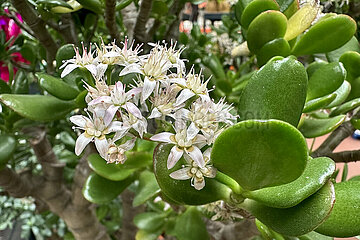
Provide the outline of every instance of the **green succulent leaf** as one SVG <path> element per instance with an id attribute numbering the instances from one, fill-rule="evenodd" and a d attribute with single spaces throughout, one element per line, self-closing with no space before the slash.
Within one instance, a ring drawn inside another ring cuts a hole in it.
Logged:
<path id="1" fill-rule="evenodd" d="M 354 35 L 348 42 L 341 47 L 333 51 L 326 53 L 327 60 L 330 62 L 335 62 L 340 61 L 340 57 L 346 52 L 351 51 L 360 52 L 360 46 L 358 41 L 356 37 Z"/>
<path id="2" fill-rule="evenodd" d="M 285 15 L 278 11 L 272 10 L 267 11 L 263 12 L 256 17 L 250 24 L 247 33 L 247 37 L 248 47 L 250 51 L 256 53 L 268 42 L 275 39 L 284 37 L 286 31 L 287 25 L 287 19 Z"/>
<path id="3" fill-rule="evenodd" d="M 62 46 L 61 46 L 58 50 L 56 54 L 56 67 L 59 68 L 63 63 L 63 61 L 71 59 L 75 56 L 74 45 L 72 44 L 66 44 Z"/>
<path id="4" fill-rule="evenodd" d="M 335 107 L 339 105 L 345 101 L 349 95 L 351 90 L 351 86 L 349 82 L 348 81 L 344 81 L 342 85 L 334 92 L 336 94 L 336 98 L 326 107 L 329 108 Z"/>
<path id="5" fill-rule="evenodd" d="M 340 114 L 345 114 L 354 109 L 360 106 L 360 98 L 356 98 L 358 99 L 354 99 L 342 104 L 342 105 L 339 106 L 330 113 L 330 117 L 339 115 Z"/>
<path id="6" fill-rule="evenodd" d="M 333 240 L 333 238 L 331 237 L 326 236 L 318 233 L 314 231 L 311 232 L 299 237 L 299 240 Z"/>
<path id="7" fill-rule="evenodd" d="M 1 80 L 0 83 L 0 94 L 4 94 L 11 93 L 11 91 L 10 87 L 5 81 Z"/>
<path id="8" fill-rule="evenodd" d="M 360 234 L 360 211 L 357 210 L 360 208 L 360 182 L 358 181 L 348 181 L 334 184 L 336 197 L 336 201 L 333 209 L 328 219 L 315 230 L 317 232 L 328 236 L 337 237 L 351 237 L 356 236 Z"/>
<path id="9" fill-rule="evenodd" d="M 247 120 L 230 127 L 221 133 L 215 141 L 211 155 L 212 162 L 217 169 L 237 181 L 240 186 L 247 190 L 254 190 L 266 187 L 281 185 L 293 181 L 301 175 L 306 165 L 308 154 L 306 142 L 300 132 L 294 127 L 288 123 L 276 120 Z"/>
<path id="10" fill-rule="evenodd" d="M 282 38 L 278 38 L 268 42 L 260 49 L 256 56 L 257 56 L 257 62 L 259 66 L 263 65 L 274 56 L 281 56 L 285 57 L 291 54 L 289 53 L 291 52 L 289 42 Z"/>
<path id="11" fill-rule="evenodd" d="M 349 95 L 347 100 L 352 100 L 350 99 L 358 98 L 360 95 L 360 71 L 358 65 L 359 67 L 360 61 L 360 54 L 356 52 L 352 51 L 347 51 L 349 52 L 345 52 L 340 58 L 339 61 L 343 63 L 344 66 L 347 71 L 347 79 L 346 79 L 351 85 L 351 91 Z"/>
<path id="12" fill-rule="evenodd" d="M 180 240 L 209 240 L 210 238 L 207 231 L 206 226 L 201 217 L 201 215 L 198 210 L 194 207 L 189 207 L 183 214 L 178 217 L 175 227 L 175 231 L 177 239 Z"/>
<path id="13" fill-rule="evenodd" d="M 333 207 L 335 200 L 335 193 L 333 184 L 329 181 L 317 192 L 294 207 L 288 208 L 272 208 L 250 199 L 246 199 L 241 205 L 263 223 L 278 233 L 290 236 L 300 236 L 312 231 L 322 223 L 330 213 Z"/>
<path id="14" fill-rule="evenodd" d="M 346 117 L 345 115 L 341 115 L 331 118 L 322 119 L 310 118 L 305 118 L 303 123 L 299 128 L 300 132 L 307 138 L 313 138 L 317 137 L 322 136 L 334 130 L 338 127 L 345 121 Z"/>
<path id="15" fill-rule="evenodd" d="M 291 58 L 283 58 L 285 59 L 270 61 L 257 72 L 253 74 L 249 82 L 243 91 L 238 104 L 240 120 L 255 119 L 277 119 L 288 122 L 294 126 L 297 126 L 300 119 L 305 102 L 307 85 L 307 75 L 305 69 L 301 63 Z M 280 94 L 278 93 L 286 93 L 287 94 Z"/>
<path id="16" fill-rule="evenodd" d="M 205 178 L 205 186 L 202 190 L 197 190 L 191 186 L 191 180 L 178 180 L 172 179 L 169 175 L 173 172 L 181 168 L 185 161 L 182 157 L 175 166 L 171 170 L 167 169 L 167 162 L 168 156 L 173 145 L 169 144 L 159 144 L 157 148 L 154 151 L 154 172 L 158 183 L 161 189 L 165 196 L 171 200 L 181 204 L 194 205 L 201 205 L 219 200 L 224 200 L 229 199 L 231 190 L 226 186 L 220 183 L 214 179 L 209 178 Z"/>
<path id="17" fill-rule="evenodd" d="M 134 218 L 134 222 L 135 224 L 139 229 L 151 232 L 153 232 L 157 230 L 164 225 L 165 221 L 166 214 L 165 213 L 151 212 L 147 212 L 145 213 L 141 213 L 135 216 Z"/>
<path id="18" fill-rule="evenodd" d="M 4 168 L 12 156 L 15 151 L 16 147 L 16 141 L 14 137 L 8 135 L 2 134 L 0 136 L 0 169 Z"/>
<path id="19" fill-rule="evenodd" d="M 279 4 L 280 8 L 280 11 L 283 12 L 287 10 L 294 2 L 297 2 L 297 0 L 277 0 L 275 1 Z"/>
<path id="20" fill-rule="evenodd" d="M 70 100 L 74 99 L 78 96 L 79 92 L 77 89 L 75 89 L 60 79 L 44 73 L 36 73 L 37 78 L 39 79 L 39 83 L 42 88 L 52 95 L 60 99 L 65 100 Z"/>
<path id="21" fill-rule="evenodd" d="M 102 2 L 99 0 L 77 0 L 84 8 L 92 11 L 98 14 L 102 14 L 104 9 Z"/>
<path id="22" fill-rule="evenodd" d="M 309 29 L 306 33 L 302 35 L 293 48 L 292 53 L 297 56 L 318 53 L 324 53 L 332 51 L 340 47 L 350 40 L 353 36 L 356 30 L 356 24 L 354 20 L 350 17 L 346 15 L 340 15 L 332 16 L 318 22 Z"/>
<path id="23" fill-rule="evenodd" d="M 328 180 L 335 171 L 335 163 L 329 158 L 323 157 L 312 159 L 310 158 L 304 171 L 301 176 L 292 182 L 286 184 L 273 187 L 264 188 L 257 190 L 243 193 L 244 197 L 250 198 L 270 207 L 281 208 L 289 208 L 294 206 L 298 204 L 313 194 L 321 188 Z"/>
<path id="24" fill-rule="evenodd" d="M 146 202 L 146 201 L 160 192 L 160 189 L 155 177 L 154 173 L 148 171 L 144 171 L 140 174 L 139 179 L 139 185 L 134 198 L 133 202 L 133 206 L 135 207 L 140 205 Z"/>
<path id="25" fill-rule="evenodd" d="M 267 10 L 279 10 L 279 6 L 276 1 L 272 0 L 254 0 L 247 5 L 242 13 L 241 18 L 241 23 L 242 27 L 247 28 L 248 28 L 250 24 L 254 19 L 257 16 L 261 13 Z"/>
<path id="26" fill-rule="evenodd" d="M 333 62 L 319 67 L 309 78 L 307 96 L 307 100 L 311 100 L 317 98 L 322 97 L 335 91 L 342 85 L 345 79 L 346 75 L 346 71 L 342 63 L 338 62 Z"/>
<path id="27" fill-rule="evenodd" d="M 26 118 L 37 121 L 51 121 L 64 118 L 69 112 L 77 107 L 74 101 L 64 101 L 51 96 L 37 95 L 24 95 L 6 94 L 2 94 L 0 97 L 0 101 L 20 115 Z"/>
<path id="28" fill-rule="evenodd" d="M 265 239 L 278 240 L 285 240 L 285 238 L 280 234 L 274 231 L 261 222 L 257 219 L 256 218 L 255 223 L 257 228 L 261 234 Z"/>
<path id="29" fill-rule="evenodd" d="M 100 176 L 93 172 L 87 179 L 84 185 L 83 190 L 83 194 L 85 198 L 89 201 L 93 203 L 100 204 L 105 204 L 109 202 L 114 199 L 132 183 L 133 179 L 134 178 L 130 177 L 121 181 L 112 181 L 104 178 Z"/>
<path id="30" fill-rule="evenodd" d="M 333 93 L 322 97 L 311 100 L 305 103 L 304 110 L 303 108 L 303 113 L 307 113 L 313 111 L 326 107 L 336 99 L 337 95 L 336 93 Z"/>

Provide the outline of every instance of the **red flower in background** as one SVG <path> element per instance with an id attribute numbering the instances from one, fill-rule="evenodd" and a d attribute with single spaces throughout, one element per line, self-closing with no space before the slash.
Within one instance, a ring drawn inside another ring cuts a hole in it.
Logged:
<path id="1" fill-rule="evenodd" d="M 21 31 L 20 27 L 16 24 L 14 20 L 2 15 L 1 17 L 0 15 L 0 28 L 5 34 L 5 38 L 6 42 L 11 39 L 12 36 L 14 38 L 10 44 L 10 46 L 14 44 L 15 39 L 21 32 Z M 9 71 L 6 63 L 5 62 L 0 60 L 0 78 L 8 83 L 9 79 Z M 25 59 L 19 52 L 16 52 L 11 54 L 12 60 L 15 62 L 20 62 L 28 64 L 31 63 Z M 20 14 L 16 14 L 16 15 L 20 22 L 24 22 L 23 21 Z M 9 13 L 9 9 L 4 9 L 5 13 Z M 16 73 L 17 69 L 17 68 L 14 67 L 14 74 Z"/>

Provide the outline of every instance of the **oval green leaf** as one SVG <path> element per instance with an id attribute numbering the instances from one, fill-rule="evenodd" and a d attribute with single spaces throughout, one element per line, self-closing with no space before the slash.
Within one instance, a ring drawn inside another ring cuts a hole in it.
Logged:
<path id="1" fill-rule="evenodd" d="M 302 35 L 293 48 L 292 53 L 297 56 L 301 55 L 305 55 L 317 53 L 324 53 L 335 50 L 343 45 L 351 39 L 354 34 L 356 30 L 356 24 L 354 20 L 350 17 L 346 15 L 340 15 L 332 16 L 318 22 L 313 26 L 303 35 Z"/>
<path id="2" fill-rule="evenodd" d="M 258 66 L 262 66 L 263 65 L 274 56 L 281 56 L 285 57 L 291 54 L 289 53 L 291 52 L 289 42 L 282 38 L 278 38 L 266 43 L 259 51 L 256 56 L 257 56 L 257 62 Z"/>
<path id="3" fill-rule="evenodd" d="M 312 231 L 324 221 L 331 211 L 335 201 L 335 193 L 333 184 L 329 181 L 317 192 L 294 207 L 282 209 L 269 207 L 251 199 L 246 199 L 241 205 L 263 223 L 278 233 L 290 236 L 300 236 Z"/>
<path id="4" fill-rule="evenodd" d="M 24 95 L 6 94 L 2 94 L 0 97 L 0 101 L 20 115 L 24 117 L 32 120 L 41 121 L 51 121 L 59 119 L 63 119 L 70 111 L 76 108 L 75 102 L 71 101 L 64 101 L 56 98 L 52 96 L 36 95 Z"/>
<path id="5" fill-rule="evenodd" d="M 119 181 L 125 179 L 131 175 L 135 170 L 136 169 L 127 169 L 121 164 L 117 164 L 113 163 L 109 164 L 101 157 L 97 154 L 91 154 L 88 158 L 88 162 L 91 169 L 99 175 L 109 180 L 115 181 Z"/>
<path id="6" fill-rule="evenodd" d="M 360 75 L 360 71 L 359 67 L 360 63 L 360 55 L 358 52 L 352 51 L 348 51 L 341 55 L 341 56 L 339 59 L 340 62 L 342 62 L 349 75 L 349 77 L 354 78 L 359 77 Z"/>
<path id="7" fill-rule="evenodd" d="M 265 188 L 254 191 L 246 192 L 242 194 L 246 197 L 250 198 L 270 207 L 281 208 L 289 208 L 294 206 L 298 204 L 313 194 L 321 188 L 327 181 L 335 171 L 335 163 L 330 158 L 324 157 L 319 158 L 311 159 L 310 158 L 305 169 L 302 175 L 294 181 L 287 184 L 282 185 L 273 187 Z"/>
<path id="8" fill-rule="evenodd" d="M 281 185 L 293 181 L 301 175 L 306 165 L 308 154 L 306 142 L 302 135 L 296 128 L 285 122 L 274 120 L 247 120 L 239 123 L 227 129 L 219 135 L 214 144 L 211 157 L 214 166 L 220 171 L 237 181 L 240 186 L 247 190 L 254 190 L 266 187 Z"/>
<path id="9" fill-rule="evenodd" d="M 104 178 L 100 176 L 93 172 L 87 179 L 84 185 L 83 190 L 83 194 L 85 198 L 89 201 L 93 203 L 100 204 L 104 204 L 109 202 L 114 199 L 123 191 L 130 185 L 133 180 L 131 177 L 121 181 L 112 181 Z"/>
<path id="10" fill-rule="evenodd" d="M 338 127 L 345 121 L 346 117 L 345 115 L 340 115 L 332 118 L 322 119 L 309 118 L 305 118 L 303 123 L 299 129 L 302 134 L 307 138 L 313 138 L 317 137 L 322 136 L 333 131 L 334 130 Z"/>
<path id="11" fill-rule="evenodd" d="M 335 107 L 339 105 L 345 101 L 349 95 L 351 90 L 351 86 L 349 82 L 348 81 L 344 81 L 342 85 L 334 92 L 336 94 L 336 98 L 326 107 L 329 108 Z"/>
<path id="12" fill-rule="evenodd" d="M 337 96 L 337 94 L 335 93 L 333 93 L 326 96 L 314 99 L 307 102 L 305 104 L 303 111 L 303 113 L 307 113 L 313 111 L 323 108 L 327 107 L 328 105 L 334 101 Z"/>
<path id="13" fill-rule="evenodd" d="M 255 18 L 257 16 L 261 13 L 267 10 L 279 10 L 279 6 L 276 1 L 272 0 L 254 0 L 247 5 L 242 13 L 241 18 L 241 23 L 242 27 L 247 28 L 248 28 L 250 24 Z"/>
<path id="14" fill-rule="evenodd" d="M 6 165 L 12 156 L 15 151 L 16 147 L 16 141 L 14 137 L 7 135 L 4 134 L 0 135 L 0 169 L 1 169 L 6 166 Z"/>
<path id="15" fill-rule="evenodd" d="M 139 179 L 139 185 L 136 191 L 136 193 L 133 202 L 133 206 L 135 207 L 140 205 L 146 202 L 146 201 L 160 192 L 160 189 L 155 177 L 154 173 L 145 170 L 140 174 Z"/>
<path id="16" fill-rule="evenodd" d="M 148 212 L 144 213 L 141 213 L 135 216 L 134 219 L 134 223 L 138 228 L 146 231 L 150 231 L 152 232 L 157 231 L 160 227 L 164 225 L 165 221 L 166 214 L 162 213 L 154 212 Z"/>
<path id="17" fill-rule="evenodd" d="M 205 178 L 205 186 L 202 190 L 197 190 L 191 186 L 191 180 L 178 180 L 172 179 L 169 175 L 173 172 L 181 168 L 185 161 L 182 157 L 172 169 L 168 170 L 166 164 L 172 145 L 168 144 L 160 144 L 154 151 L 154 172 L 158 183 L 162 191 L 166 196 L 175 201 L 182 204 L 193 205 L 201 205 L 219 200 L 229 199 L 230 194 L 231 190 L 226 186 L 220 183 L 213 179 Z"/>
<path id="18" fill-rule="evenodd" d="M 330 62 L 336 62 L 341 60 L 339 60 L 341 56 L 341 55 L 348 51 L 351 51 L 360 52 L 360 46 L 358 41 L 356 37 L 354 35 L 346 44 L 339 48 L 333 51 L 326 53 L 327 60 Z"/>
<path id="19" fill-rule="evenodd" d="M 52 95 L 60 99 L 65 100 L 71 100 L 77 97 L 79 93 L 79 91 L 75 89 L 60 79 L 44 73 L 36 73 L 37 78 L 39 79 L 39 83 L 42 88 Z"/>
<path id="20" fill-rule="evenodd" d="M 73 58 L 75 55 L 74 45 L 72 44 L 66 44 L 62 46 L 58 49 L 58 50 L 56 54 L 56 67 L 58 68 L 62 65 L 64 60 L 68 60 Z"/>
<path id="21" fill-rule="evenodd" d="M 0 94 L 9 93 L 11 93 L 11 90 L 9 86 L 5 81 L 1 80 L 0 81 Z"/>
<path id="22" fill-rule="evenodd" d="M 257 53 L 265 43 L 266 43 L 277 38 L 282 38 L 285 34 L 287 26 L 287 19 L 285 15 L 278 11 L 269 10 L 264 12 L 263 12 L 254 19 L 249 26 L 247 34 L 247 38 L 248 46 L 249 50 L 255 53 Z"/>
<path id="23" fill-rule="evenodd" d="M 300 119 L 306 98 L 307 80 L 307 75 L 305 69 L 301 63 L 291 58 L 283 58 L 285 59 L 270 61 L 257 72 L 253 74 L 249 82 L 243 91 L 239 103 L 239 115 L 241 120 L 254 119 L 277 119 L 288 122 L 296 127 Z M 278 93 L 286 93 L 287 94 L 280 94 Z"/>
<path id="24" fill-rule="evenodd" d="M 328 236 L 337 237 L 351 237 L 356 236 L 360 234 L 360 190 L 360 181 L 346 181 L 348 182 L 334 183 L 336 197 L 336 201 L 333 209 L 328 219 L 315 230 L 315 231 Z"/>
<path id="25" fill-rule="evenodd" d="M 309 77 L 307 96 L 307 100 L 311 100 L 317 98 L 322 97 L 335 91 L 342 85 L 345 79 L 346 75 L 346 71 L 342 63 L 338 62 L 333 62 L 320 67 Z"/>
<path id="26" fill-rule="evenodd" d="M 335 109 L 330 113 L 330 117 L 339 115 L 340 114 L 345 114 L 354 109 L 360 106 L 360 98 L 358 98 L 349 101 L 345 103 L 344 103 Z"/>
<path id="27" fill-rule="evenodd" d="M 201 215 L 199 211 L 194 207 L 189 207 L 184 213 L 177 218 L 177 221 L 175 227 L 175 234 L 178 240 L 210 240 L 209 235 L 207 231 L 206 226 L 201 217 Z"/>

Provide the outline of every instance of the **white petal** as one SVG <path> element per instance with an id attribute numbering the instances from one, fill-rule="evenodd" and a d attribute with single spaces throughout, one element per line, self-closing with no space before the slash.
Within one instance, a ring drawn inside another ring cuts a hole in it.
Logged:
<path id="1" fill-rule="evenodd" d="M 130 102 L 126 102 L 124 106 L 126 110 L 132 114 L 136 117 L 140 119 L 142 118 L 141 112 L 137 107 L 136 105 Z"/>
<path id="2" fill-rule="evenodd" d="M 174 179 L 179 180 L 186 180 L 191 178 L 188 174 L 189 170 L 190 172 L 190 167 L 185 167 L 183 168 L 182 168 L 176 171 L 172 172 L 169 176 Z"/>
<path id="3" fill-rule="evenodd" d="M 100 64 L 96 66 L 96 79 L 99 79 L 104 76 L 105 73 L 107 69 L 108 65 L 106 64 L 100 63 Z"/>
<path id="4" fill-rule="evenodd" d="M 130 90 L 126 93 L 127 95 L 127 100 L 128 100 L 134 96 L 142 92 L 142 87 L 136 87 L 138 88 L 134 88 Z"/>
<path id="5" fill-rule="evenodd" d="M 198 134 L 199 130 L 196 126 L 194 122 L 192 122 L 188 128 L 187 131 L 187 140 L 191 140 L 194 139 L 197 134 Z"/>
<path id="6" fill-rule="evenodd" d="M 112 105 L 106 110 L 104 120 L 105 125 L 109 125 L 110 123 L 113 119 L 116 113 L 119 108 L 119 106 Z"/>
<path id="7" fill-rule="evenodd" d="M 158 134 L 157 134 L 151 137 L 150 140 L 155 141 L 169 143 L 174 143 L 170 138 L 171 136 L 175 136 L 173 135 L 175 134 L 167 132 L 163 132 Z"/>
<path id="8" fill-rule="evenodd" d="M 111 51 L 106 53 L 102 56 L 108 58 L 114 57 L 118 57 L 121 56 L 120 53 L 113 51 Z"/>
<path id="9" fill-rule="evenodd" d="M 130 73 L 136 73 L 143 74 L 141 70 L 139 65 L 137 64 L 131 64 L 127 66 L 120 72 L 119 76 L 123 76 Z"/>
<path id="10" fill-rule="evenodd" d="M 149 119 L 154 118 L 160 118 L 162 115 L 162 113 L 155 107 L 152 111 L 149 117 L 148 116 Z"/>
<path id="11" fill-rule="evenodd" d="M 189 155 L 197 164 L 200 168 L 203 168 L 205 165 L 205 163 L 202 153 L 198 147 L 194 146 L 193 145 L 191 151 L 185 150 Z"/>
<path id="12" fill-rule="evenodd" d="M 108 130 L 110 132 L 114 132 L 121 131 L 123 127 L 123 123 L 118 121 L 114 121 L 109 125 Z"/>
<path id="13" fill-rule="evenodd" d="M 212 148 L 208 148 L 208 150 L 207 148 L 203 154 L 204 158 L 206 161 L 207 164 L 210 160 L 210 159 Z"/>
<path id="14" fill-rule="evenodd" d="M 141 102 L 144 102 L 152 93 L 155 88 L 156 84 L 156 81 L 150 81 L 146 76 L 144 80 L 144 85 L 142 91 Z"/>
<path id="15" fill-rule="evenodd" d="M 176 83 L 182 86 L 186 86 L 186 80 L 182 78 L 170 78 L 170 82 L 175 83 Z"/>
<path id="16" fill-rule="evenodd" d="M 92 64 L 87 64 L 89 65 L 85 65 L 85 68 L 94 76 L 98 75 L 97 74 L 97 71 L 96 66 Z"/>
<path id="17" fill-rule="evenodd" d="M 93 137 L 88 138 L 88 137 L 85 136 L 85 133 L 83 133 L 77 138 L 75 146 L 75 153 L 78 157 L 79 156 L 87 145 L 93 138 Z"/>
<path id="18" fill-rule="evenodd" d="M 115 135 L 113 139 L 113 141 L 116 141 L 120 139 L 125 136 L 128 131 L 129 131 L 130 127 L 127 127 L 123 126 L 122 128 L 117 131 L 116 131 Z"/>
<path id="19" fill-rule="evenodd" d="M 85 127 L 87 121 L 90 121 L 90 119 L 82 115 L 73 115 L 75 116 L 71 116 L 70 119 L 71 122 L 80 127 Z"/>
<path id="20" fill-rule="evenodd" d="M 93 105 L 101 103 L 110 103 L 108 104 L 112 103 L 111 97 L 109 96 L 103 96 L 99 97 L 95 99 L 88 103 L 88 105 Z"/>
<path id="21" fill-rule="evenodd" d="M 183 155 L 183 151 L 179 149 L 175 146 L 173 146 L 168 157 L 167 164 L 167 168 L 170 169 L 175 166 L 175 165 L 182 156 Z"/>
<path id="22" fill-rule="evenodd" d="M 207 142 L 207 138 L 204 136 L 200 134 L 198 134 L 193 140 L 193 144 L 200 145 L 201 145 Z"/>
<path id="23" fill-rule="evenodd" d="M 179 96 L 177 97 L 175 105 L 179 105 L 183 103 L 187 100 L 194 96 L 195 96 L 195 92 L 194 94 L 191 90 L 187 89 L 183 89 L 185 90 L 182 90 Z"/>
<path id="24" fill-rule="evenodd" d="M 61 78 L 63 78 L 75 69 L 79 67 L 78 65 L 74 64 L 68 64 L 65 68 L 61 74 Z"/>
<path id="25" fill-rule="evenodd" d="M 127 151 L 132 149 L 135 145 L 136 138 L 132 138 L 134 139 L 129 140 L 125 143 L 119 146 L 121 147 L 121 148 Z"/>
<path id="26" fill-rule="evenodd" d="M 108 143 L 106 138 L 104 137 L 103 139 L 95 138 L 95 145 L 98 151 L 100 156 L 104 158 L 108 149 Z"/>
<path id="27" fill-rule="evenodd" d="M 198 178 L 195 178 L 194 183 L 194 185 L 193 185 L 196 190 L 202 190 L 200 189 L 204 188 L 205 184 L 205 180 L 203 177 L 201 182 L 201 180 L 198 180 Z"/>
<path id="28" fill-rule="evenodd" d="M 212 166 L 208 166 L 206 167 L 208 171 L 208 173 L 203 175 L 207 177 L 210 178 L 215 178 L 217 171 L 218 170 L 214 167 Z"/>

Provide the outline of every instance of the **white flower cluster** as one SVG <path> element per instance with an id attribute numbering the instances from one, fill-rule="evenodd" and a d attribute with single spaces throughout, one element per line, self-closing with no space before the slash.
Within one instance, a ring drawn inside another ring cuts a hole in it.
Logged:
<path id="1" fill-rule="evenodd" d="M 124 163 L 126 159 L 125 152 L 133 148 L 137 137 L 143 138 L 146 132 L 147 136 L 148 120 L 155 119 L 158 126 L 157 134 L 145 139 L 164 143 L 174 144 L 168 157 L 167 164 L 168 169 L 172 169 L 183 155 L 186 161 L 186 165 L 170 174 L 173 179 L 184 180 L 191 179 L 191 185 L 200 191 L 205 185 L 204 177 L 214 178 L 217 170 L 209 164 L 211 147 L 215 139 L 225 127 L 232 125 L 237 118 L 230 113 L 232 107 L 226 104 L 222 98 L 217 104 L 209 96 L 207 85 L 208 81 L 203 81 L 201 74 L 196 74 L 192 68 L 187 74 L 183 60 L 179 58 L 183 48 L 176 50 L 176 44 L 172 44 L 168 48 L 166 44 L 148 44 L 153 47 L 148 55 L 138 55 L 141 51 L 140 46 L 129 45 L 126 39 L 122 48 L 113 43 L 109 45 L 102 44 L 93 52 L 83 47 L 83 53 L 81 57 L 78 49 L 75 49 L 76 56 L 72 59 L 65 61 L 61 68 L 65 68 L 60 76 L 65 76 L 75 69 L 80 67 L 89 70 L 94 78 L 95 86 L 86 85 L 88 92 L 86 99 L 88 106 L 85 110 L 88 116 L 78 115 L 73 116 L 69 119 L 80 129 L 85 131 L 77 138 L 75 152 L 79 156 L 89 142 L 94 141 L 99 154 L 109 163 Z M 125 86 L 120 80 L 113 85 L 107 84 L 108 80 L 106 72 L 112 70 L 108 67 L 117 65 L 123 68 L 119 75 L 135 74 L 134 85 Z M 171 125 L 172 127 L 168 133 L 161 127 Z"/>

